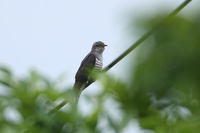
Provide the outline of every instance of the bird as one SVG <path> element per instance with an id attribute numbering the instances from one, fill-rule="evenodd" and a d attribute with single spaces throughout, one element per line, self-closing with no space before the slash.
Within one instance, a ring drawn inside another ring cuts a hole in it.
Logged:
<path id="1" fill-rule="evenodd" d="M 101 41 L 98 41 L 93 43 L 91 50 L 82 61 L 79 67 L 77 73 L 76 71 L 74 87 L 73 88 L 76 94 L 76 103 L 78 100 L 81 92 L 85 89 L 86 85 L 92 82 L 93 82 L 92 74 L 91 76 L 90 73 L 92 71 L 100 72 L 102 70 L 103 64 L 103 56 L 102 56 L 106 46 L 108 46 Z"/>

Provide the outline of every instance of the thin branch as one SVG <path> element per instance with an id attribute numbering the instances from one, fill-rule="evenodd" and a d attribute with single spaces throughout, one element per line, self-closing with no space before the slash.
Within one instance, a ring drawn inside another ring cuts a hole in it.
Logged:
<path id="1" fill-rule="evenodd" d="M 48 112 L 48 114 L 52 114 L 59 110 L 61 108 L 69 102 L 66 100 L 65 100 L 63 101 L 58 105 Z"/>
<path id="2" fill-rule="evenodd" d="M 105 72 L 109 70 L 110 69 L 122 59 L 126 56 L 131 52 L 144 41 L 154 32 L 165 22 L 169 20 L 169 19 L 173 17 L 181 11 L 188 3 L 192 1 L 193 0 L 187 0 L 184 2 L 173 11 L 165 18 L 158 24 L 149 31 L 146 33 L 133 44 L 132 44 L 130 48 L 129 48 L 125 51 L 118 57 L 112 62 L 107 66 L 105 67 L 103 71 L 105 71 Z"/>
<path id="3" fill-rule="evenodd" d="M 143 42 L 151 35 L 160 27 L 161 27 L 163 23 L 164 23 L 179 13 L 185 6 L 189 4 L 192 0 L 186 0 L 181 4 L 167 16 L 158 24 L 151 29 L 151 30 L 146 33 L 134 43 L 125 51 L 113 61 L 107 66 L 103 69 L 103 72 L 107 72 L 110 69 L 125 57 L 131 52 L 138 46 Z M 64 106 L 64 105 L 68 102 L 64 101 L 63 102 L 59 104 L 59 105 L 54 108 L 49 112 L 50 114 L 55 112 Z M 87 84 L 85 87 L 86 88 L 94 82 L 90 82 L 92 83 Z"/>

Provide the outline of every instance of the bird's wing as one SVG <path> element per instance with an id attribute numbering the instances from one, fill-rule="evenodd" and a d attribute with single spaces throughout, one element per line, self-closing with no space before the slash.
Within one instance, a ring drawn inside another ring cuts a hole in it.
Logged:
<path id="1" fill-rule="evenodd" d="M 82 89 L 86 88 L 83 86 L 87 85 L 88 81 L 89 83 L 91 79 L 89 76 L 89 71 L 94 68 L 96 62 L 96 58 L 94 54 L 89 53 L 83 60 L 81 63 L 81 64 L 76 74 L 75 79 L 74 89 L 75 89 L 77 94 L 76 101 L 77 103 L 80 94 L 82 90 Z"/>
<path id="2" fill-rule="evenodd" d="M 75 77 L 76 83 L 81 84 L 85 84 L 88 80 L 89 76 L 88 78 L 88 73 L 95 65 L 96 59 L 95 55 L 90 53 L 91 54 L 89 54 L 85 57 L 81 63 L 81 64 L 77 72 Z"/>
<path id="3" fill-rule="evenodd" d="M 82 71 L 87 71 L 91 69 L 95 66 L 96 60 L 96 58 L 94 54 L 88 54 L 84 59 L 81 64 L 80 69 L 84 70 Z"/>

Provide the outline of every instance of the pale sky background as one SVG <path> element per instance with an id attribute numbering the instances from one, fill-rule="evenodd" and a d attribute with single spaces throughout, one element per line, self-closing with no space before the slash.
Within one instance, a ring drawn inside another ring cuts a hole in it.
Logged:
<path id="1" fill-rule="evenodd" d="M 0 0 L 0 64 L 7 65 L 19 76 L 26 75 L 30 69 L 34 68 L 43 73 L 50 78 L 54 79 L 64 72 L 66 75 L 66 85 L 72 85 L 74 81 L 74 76 L 79 66 L 81 61 L 90 50 L 93 42 L 101 40 L 107 44 L 108 46 L 105 51 L 104 56 L 104 66 L 108 64 L 127 48 L 135 41 L 137 40 L 137 37 L 128 35 L 130 29 L 128 25 L 130 21 L 130 14 L 134 20 L 141 14 L 150 15 L 154 14 L 164 8 L 166 11 L 170 11 L 185 0 L 105 0 Z M 127 58 L 112 68 L 110 73 L 123 80 L 126 76 L 124 72 L 125 67 L 129 62 Z M 187 6 L 182 13 L 191 13 L 192 9 L 199 8 L 200 3 L 199 0 L 193 0 L 190 5 Z M 124 133 L 133 133 L 130 128 Z"/>
<path id="2" fill-rule="evenodd" d="M 109 45 L 106 49 L 104 55 L 104 65 L 108 64 L 133 43 L 138 38 L 127 35 L 129 29 L 128 25 L 130 21 L 128 17 L 131 13 L 133 19 L 141 14 L 151 15 L 159 11 L 164 7 L 169 11 L 174 8 L 184 0 L 103 0 L 0 0 L 0 63 L 5 64 L 11 67 L 17 75 L 27 74 L 27 73 L 31 68 L 35 68 L 46 75 L 55 78 L 66 71 L 67 83 L 72 84 L 74 80 L 74 75 L 78 68 L 82 59 L 90 50 L 93 42 L 100 40 Z M 121 77 L 121 71 L 123 71 L 123 61 L 112 68 L 111 73 Z M 191 8 L 195 8 L 199 0 L 194 1 L 183 11 L 185 12 Z"/>

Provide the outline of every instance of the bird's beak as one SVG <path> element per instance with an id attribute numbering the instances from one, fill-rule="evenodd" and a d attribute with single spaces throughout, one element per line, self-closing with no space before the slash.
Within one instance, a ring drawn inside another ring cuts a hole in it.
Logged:
<path id="1" fill-rule="evenodd" d="M 104 43 L 104 47 L 108 46 L 109 45 L 105 45 Z"/>

